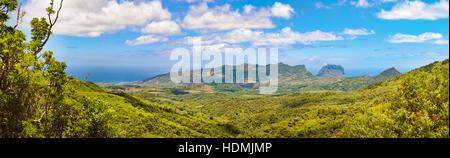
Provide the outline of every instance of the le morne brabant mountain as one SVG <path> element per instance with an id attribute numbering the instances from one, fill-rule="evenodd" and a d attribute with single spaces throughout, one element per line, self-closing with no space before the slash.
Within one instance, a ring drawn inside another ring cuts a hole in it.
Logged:
<path id="1" fill-rule="evenodd" d="M 322 77 L 345 77 L 344 68 L 342 66 L 338 65 L 324 65 L 320 70 L 317 76 Z"/>

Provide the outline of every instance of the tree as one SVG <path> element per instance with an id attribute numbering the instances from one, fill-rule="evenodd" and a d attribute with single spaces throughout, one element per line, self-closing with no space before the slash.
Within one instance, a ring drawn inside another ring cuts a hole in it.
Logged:
<path id="1" fill-rule="evenodd" d="M 55 25 L 59 17 L 60 10 L 62 9 L 63 0 L 60 1 L 59 5 L 55 5 L 54 0 L 50 0 L 50 6 L 46 9 L 47 13 L 47 18 L 34 18 L 31 22 L 31 39 L 27 43 L 25 34 L 17 28 L 20 24 L 21 19 L 25 13 L 20 10 L 17 0 L 0 0 L 0 7 L 1 11 L 0 18 L 0 87 L 0 138 L 11 137 L 30 137 L 32 132 L 38 130 L 43 136 L 52 137 L 60 137 L 62 134 L 62 129 L 61 118 L 66 117 L 62 111 L 68 106 L 64 102 L 64 98 L 74 92 L 68 85 L 70 78 L 66 76 L 64 71 L 66 67 L 66 63 L 56 61 L 52 51 L 43 51 L 44 47 L 52 34 L 52 29 Z M 6 24 L 10 20 L 9 13 L 17 10 L 17 22 L 13 27 Z"/>

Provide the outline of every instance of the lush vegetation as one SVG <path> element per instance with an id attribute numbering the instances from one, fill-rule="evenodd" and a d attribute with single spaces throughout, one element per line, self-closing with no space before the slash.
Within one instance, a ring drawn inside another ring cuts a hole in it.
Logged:
<path id="1" fill-rule="evenodd" d="M 52 33 L 51 29 L 56 24 L 61 6 L 55 6 L 52 0 L 47 10 L 48 18 L 34 19 L 31 23 L 31 38 L 27 39 L 24 33 L 17 29 L 18 23 L 12 27 L 7 25 L 10 12 L 17 11 L 17 22 L 23 15 L 16 0 L 0 0 L 0 35 L 0 138 L 49 137 L 53 138 L 108 137 L 187 137 L 191 138 L 206 137 L 381 137 L 449 137 L 449 65 L 448 60 L 431 64 L 401 75 L 394 69 L 390 69 L 377 76 L 364 76 L 353 78 L 318 77 L 307 71 L 304 65 L 294 66 L 280 64 L 280 92 L 273 95 L 258 95 L 258 84 L 171 84 L 166 74 L 126 85 L 115 85 L 107 84 L 100 86 L 93 83 L 79 80 L 65 74 L 66 63 L 55 61 L 51 51 L 44 51 L 44 47 Z"/>
<path id="2" fill-rule="evenodd" d="M 31 39 L 27 40 L 25 34 L 17 28 L 24 13 L 20 12 L 20 7 L 15 0 L 0 0 L 1 9 L 0 18 L 0 47 L 1 51 L 0 58 L 1 69 L 0 78 L 0 137 L 24 137 L 38 133 L 45 136 L 51 136 L 62 135 L 66 116 L 66 98 L 73 92 L 73 88 L 69 86 L 70 78 L 64 74 L 64 70 L 67 64 L 54 60 L 52 51 L 43 51 L 43 48 L 52 33 L 51 29 L 58 20 L 58 16 L 61 6 L 54 6 L 52 1 L 47 9 L 48 19 L 42 18 L 41 19 L 35 18 L 31 21 Z M 10 18 L 9 13 L 17 10 L 17 23 L 13 26 L 8 26 L 7 23 Z"/>
<path id="3" fill-rule="evenodd" d="M 448 60 L 437 62 L 385 81 L 370 85 L 358 91 L 346 92 L 299 93 L 281 96 L 275 95 L 270 96 L 254 95 L 243 95 L 239 93 L 211 91 L 205 92 L 195 92 L 179 95 L 168 93 L 151 93 L 145 90 L 129 92 L 134 95 L 159 103 L 183 105 L 187 110 L 204 114 L 218 120 L 228 123 L 233 132 L 229 133 L 234 137 L 448 137 L 448 75 L 449 69 Z M 194 85 L 199 88 L 203 85 Z"/>
<path id="4" fill-rule="evenodd" d="M 95 84 L 81 81 L 66 75 L 64 71 L 66 67 L 65 63 L 56 61 L 51 51 L 43 51 L 45 45 L 52 33 L 51 29 L 56 24 L 62 5 L 55 6 L 52 0 L 47 9 L 48 18 L 36 18 L 31 21 L 31 39 L 27 40 L 25 34 L 17 28 L 23 14 L 16 0 L 1 0 L 0 31 L 1 36 L 0 43 L 1 52 L 0 57 L 0 138 L 47 137 L 199 137 L 222 136 L 220 123 L 205 116 L 192 114 L 188 114 L 184 111 L 174 106 L 154 104 L 136 97 L 122 93 L 112 94 L 107 93 Z M 13 26 L 8 26 L 9 12 L 17 11 L 17 24 Z"/>

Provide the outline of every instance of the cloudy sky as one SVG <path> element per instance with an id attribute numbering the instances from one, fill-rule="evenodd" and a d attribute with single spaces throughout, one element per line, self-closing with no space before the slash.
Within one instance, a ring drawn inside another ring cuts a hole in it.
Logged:
<path id="1" fill-rule="evenodd" d="M 60 19 L 54 29 L 54 33 L 46 48 L 54 51 L 58 58 L 68 63 L 69 67 L 68 72 L 80 77 L 85 73 L 92 73 L 94 82 L 117 82 L 141 79 L 160 73 L 169 71 L 174 62 L 169 60 L 170 50 L 180 47 L 189 48 L 191 39 L 202 38 L 203 46 L 217 48 L 232 47 L 279 48 L 279 61 L 292 65 L 305 64 L 309 70 L 315 73 L 325 64 L 342 64 L 349 76 L 375 74 L 393 66 L 403 72 L 410 70 L 437 60 L 442 60 L 449 57 L 449 0 L 418 0 L 414 1 L 402 0 L 275 0 L 232 0 L 228 1 L 218 0 L 127 0 L 65 0 Z M 26 13 L 21 26 L 25 33 L 29 27 L 28 22 L 34 17 L 43 17 L 48 0 L 20 0 Z"/>

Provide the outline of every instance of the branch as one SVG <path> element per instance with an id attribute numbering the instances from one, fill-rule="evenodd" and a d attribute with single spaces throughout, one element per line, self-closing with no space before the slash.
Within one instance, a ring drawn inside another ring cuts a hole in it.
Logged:
<path id="1" fill-rule="evenodd" d="M 35 120 L 34 121 L 38 123 L 40 123 L 46 113 L 46 111 L 44 111 L 41 115 L 39 119 Z"/>
<path id="2" fill-rule="evenodd" d="M 17 19 L 16 23 L 14 27 L 14 29 L 16 29 L 20 22 L 20 18 L 21 6 L 23 4 L 20 4 L 18 8 L 17 15 Z"/>
<path id="3" fill-rule="evenodd" d="M 52 33 L 52 31 L 51 31 L 53 27 L 56 23 L 59 17 L 59 15 L 63 5 L 63 1 L 65 0 L 61 0 L 60 5 L 56 14 L 55 20 L 52 23 L 51 14 L 53 13 L 49 12 L 48 15 L 49 24 L 50 24 L 46 37 L 46 38 L 42 44 L 40 45 L 38 51 L 34 54 L 38 54 L 36 53 L 41 52 L 44 46 L 48 41 L 50 37 L 50 36 Z M 51 7 L 53 11 L 54 0 L 51 0 Z"/>

